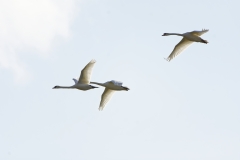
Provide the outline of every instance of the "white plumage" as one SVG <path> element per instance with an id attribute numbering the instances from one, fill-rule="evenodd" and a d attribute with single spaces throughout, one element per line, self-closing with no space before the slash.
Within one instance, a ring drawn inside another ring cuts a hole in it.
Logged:
<path id="1" fill-rule="evenodd" d="M 78 80 L 74 78 L 73 77 L 73 81 L 76 83 L 72 86 L 56 86 L 52 88 L 54 89 L 65 88 L 65 89 L 69 88 L 67 89 L 73 88 L 81 90 L 87 90 L 95 88 L 99 88 L 91 85 L 89 85 L 91 77 L 92 70 L 94 65 L 96 61 L 95 60 L 91 60 L 82 70 L 80 75 L 79 80 Z"/>
<path id="2" fill-rule="evenodd" d="M 73 77 L 73 81 L 75 82 L 76 85 L 78 82 L 78 80 L 74 78 Z"/>
<path id="3" fill-rule="evenodd" d="M 101 97 L 101 101 L 99 106 L 99 110 L 102 111 L 111 98 L 114 92 L 116 91 L 120 91 L 124 90 L 127 91 L 130 89 L 121 85 L 123 84 L 123 83 L 119 81 L 112 80 L 104 83 L 93 82 L 89 82 L 92 84 L 95 84 L 105 87 L 105 89 Z"/>
<path id="4" fill-rule="evenodd" d="M 108 82 L 115 84 L 113 85 L 122 86 L 123 83 L 119 81 L 113 80 L 112 80 Z"/>
<path id="5" fill-rule="evenodd" d="M 88 84 L 90 83 L 91 75 L 93 67 L 96 62 L 95 60 L 91 60 L 82 70 L 79 78 L 78 83 L 84 84 Z"/>
<path id="6" fill-rule="evenodd" d="M 165 33 L 161 36 L 165 36 L 174 35 L 181 36 L 183 37 L 181 41 L 175 46 L 172 52 L 168 57 L 169 58 L 166 58 L 167 61 L 171 61 L 172 59 L 178 55 L 189 46 L 194 42 L 198 42 L 207 44 L 208 42 L 207 40 L 203 40 L 200 36 L 209 31 L 209 30 L 204 29 L 201 31 L 197 31 L 187 32 L 183 34 L 175 33 Z"/>
<path id="7" fill-rule="evenodd" d="M 101 101 L 99 107 L 99 111 L 102 111 L 105 106 L 111 98 L 113 95 L 115 91 L 107 88 L 106 87 L 101 97 Z"/>

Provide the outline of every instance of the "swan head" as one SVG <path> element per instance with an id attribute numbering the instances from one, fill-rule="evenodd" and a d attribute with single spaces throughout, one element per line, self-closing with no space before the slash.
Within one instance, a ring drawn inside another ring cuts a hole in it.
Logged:
<path id="1" fill-rule="evenodd" d="M 129 90 L 131 90 L 127 87 L 122 86 L 123 89 L 127 91 Z"/>
<path id="2" fill-rule="evenodd" d="M 60 86 L 55 86 L 51 89 L 56 89 L 60 88 Z"/>
<path id="3" fill-rule="evenodd" d="M 166 33 L 163 33 L 162 37 L 163 36 L 168 36 L 170 34 Z"/>

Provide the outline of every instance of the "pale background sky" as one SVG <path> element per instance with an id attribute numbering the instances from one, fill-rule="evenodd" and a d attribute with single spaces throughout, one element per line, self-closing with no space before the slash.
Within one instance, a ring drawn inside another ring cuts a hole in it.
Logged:
<path id="1" fill-rule="evenodd" d="M 240 82 L 239 15 L 239 0 L 203 0 L 199 1 L 185 0 L 180 1 L 174 0 L 161 1 L 157 0 L 104 0 L 100 1 L 96 0 L 35 0 L 9 1 L 0 0 L 0 65 L 1 87 L 0 95 L 1 99 L 0 108 L 0 160 L 135 160 L 240 160 L 240 104 L 239 100 Z M 93 70 L 92 81 L 105 82 L 113 79 L 122 81 L 124 85 L 130 88 L 129 92 L 122 91 L 115 94 L 102 112 L 97 110 L 104 87 L 88 91 L 70 90 L 51 90 L 54 85 L 73 85 L 72 78 L 79 76 L 81 70 L 92 58 L 97 60 Z M 183 33 L 194 30 L 201 30 L 203 27 L 210 30 L 201 37 L 208 40 L 208 44 L 195 43 L 169 63 L 162 58 L 169 56 L 174 46 L 182 39 L 176 36 L 162 37 L 163 32 Z"/>

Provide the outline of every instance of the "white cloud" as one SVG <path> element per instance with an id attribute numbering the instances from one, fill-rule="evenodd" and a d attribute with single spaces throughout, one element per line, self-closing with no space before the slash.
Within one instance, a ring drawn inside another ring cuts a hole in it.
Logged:
<path id="1" fill-rule="evenodd" d="M 44 56 L 50 48 L 53 40 L 55 36 L 61 36 L 67 38 L 70 34 L 70 25 L 74 15 L 76 0 L 11 0 L 5 1 L 0 1 L 0 68 L 8 69 L 8 70 L 13 72 L 18 82 L 25 81 L 29 78 L 30 75 L 27 70 L 25 66 L 21 61 L 19 52 L 27 48 L 34 48 L 38 50 Z"/>

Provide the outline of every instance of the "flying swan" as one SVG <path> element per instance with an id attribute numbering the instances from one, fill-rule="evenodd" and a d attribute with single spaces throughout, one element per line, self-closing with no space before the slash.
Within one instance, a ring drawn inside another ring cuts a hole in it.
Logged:
<path id="1" fill-rule="evenodd" d="M 95 60 L 91 60 L 82 70 L 80 75 L 79 80 L 78 80 L 74 78 L 73 77 L 73 81 L 76 83 L 72 86 L 56 86 L 52 88 L 55 89 L 61 89 L 59 88 L 68 89 L 77 89 L 85 91 L 90 89 L 97 88 L 99 88 L 91 85 L 89 85 L 92 71 L 94 65 L 96 61 Z"/>
<path id="2" fill-rule="evenodd" d="M 209 30 L 204 29 L 201 31 L 197 31 L 187 32 L 183 34 L 173 33 L 165 33 L 161 36 L 165 36 L 174 35 L 181 36 L 183 37 L 181 41 L 176 45 L 172 52 L 168 57 L 169 58 L 166 58 L 167 61 L 171 61 L 173 58 L 179 54 L 191 44 L 194 42 L 198 42 L 207 44 L 208 42 L 207 40 L 203 40 L 200 36 L 209 31 Z"/>
<path id="3" fill-rule="evenodd" d="M 91 84 L 95 84 L 105 87 L 105 89 L 101 97 L 101 103 L 100 101 L 99 111 L 102 111 L 107 103 L 111 98 L 113 94 L 115 91 L 119 91 L 123 90 L 127 91 L 130 89 L 121 85 L 124 83 L 118 81 L 112 80 L 113 81 L 109 81 L 104 83 L 90 82 Z"/>

